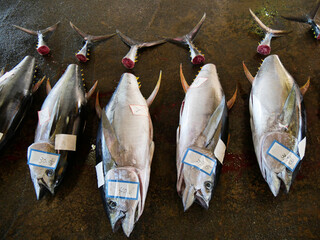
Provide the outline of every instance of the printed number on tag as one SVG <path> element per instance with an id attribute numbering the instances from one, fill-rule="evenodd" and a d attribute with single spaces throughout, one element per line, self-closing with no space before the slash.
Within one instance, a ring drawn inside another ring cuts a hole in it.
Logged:
<path id="1" fill-rule="evenodd" d="M 0 132 L 0 141 L 2 139 L 3 135 L 4 134 Z"/>
<path id="2" fill-rule="evenodd" d="M 28 164 L 40 167 L 42 167 L 50 169 L 56 169 L 58 163 L 60 158 L 60 154 L 51 153 L 37 150 L 31 148 L 28 160 Z"/>
<path id="3" fill-rule="evenodd" d="M 185 154 L 182 162 L 185 164 L 192 166 L 198 169 L 206 174 L 210 176 L 212 174 L 215 167 L 217 163 L 216 164 L 216 160 L 198 152 L 189 148 L 188 147 L 186 154 Z"/>
<path id="4" fill-rule="evenodd" d="M 57 134 L 55 140 L 55 149 L 58 150 L 76 151 L 76 141 L 77 137 L 76 135 L 66 134 Z"/>
<path id="5" fill-rule="evenodd" d="M 148 116 L 148 107 L 144 105 L 130 105 L 131 110 L 133 114 L 133 115 L 144 116 Z"/>
<path id="6" fill-rule="evenodd" d="M 102 162 L 101 162 L 95 166 L 96 170 L 97 178 L 98 188 L 99 188 L 103 185 L 104 185 L 105 182 L 104 181 L 103 166 Z"/>
<path id="7" fill-rule="evenodd" d="M 50 120 L 50 115 L 49 110 L 50 109 L 46 108 L 40 111 L 38 111 L 39 125 L 42 125 Z"/>
<path id="8" fill-rule="evenodd" d="M 267 152 L 268 154 L 274 158 L 279 161 L 284 165 L 291 171 L 293 172 L 295 169 L 295 168 L 300 160 L 300 157 L 293 152 L 289 149 L 281 144 L 277 141 L 275 140 L 271 145 Z"/>
<path id="9" fill-rule="evenodd" d="M 107 183 L 107 197 L 113 198 L 117 198 L 133 200 L 138 200 L 139 188 L 139 182 L 122 181 L 118 180 L 108 180 Z"/>
<path id="10" fill-rule="evenodd" d="M 196 88 L 203 84 L 203 83 L 207 81 L 208 78 L 201 77 L 197 77 L 199 78 L 195 78 L 197 79 L 192 83 L 190 87 L 192 88 Z"/>

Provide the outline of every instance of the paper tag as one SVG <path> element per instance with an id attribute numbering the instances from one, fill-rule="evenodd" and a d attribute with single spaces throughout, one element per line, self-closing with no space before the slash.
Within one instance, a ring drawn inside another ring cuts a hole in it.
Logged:
<path id="1" fill-rule="evenodd" d="M 66 134 L 57 134 L 55 138 L 55 149 L 58 150 L 76 151 L 76 143 L 77 137 L 76 135 Z"/>
<path id="2" fill-rule="evenodd" d="M 225 156 L 226 146 L 223 141 L 219 138 L 218 142 L 214 151 L 214 153 L 215 157 L 219 160 L 221 164 L 223 164 L 224 156 Z"/>
<path id="3" fill-rule="evenodd" d="M 206 174 L 210 176 L 212 174 L 215 167 L 217 163 L 216 164 L 216 160 L 205 155 L 192 149 L 188 148 L 186 154 L 185 154 L 182 162 L 185 164 L 192 166 L 198 169 Z"/>
<path id="4" fill-rule="evenodd" d="M 40 167 L 42 167 L 55 170 L 59 161 L 60 158 L 60 154 L 51 153 L 33 149 L 31 149 L 30 152 L 28 160 L 28 164 Z"/>
<path id="5" fill-rule="evenodd" d="M 123 181 L 117 180 L 107 180 L 107 197 L 113 198 L 117 198 L 133 200 L 138 200 L 139 188 L 140 183 L 138 182 Z"/>
<path id="6" fill-rule="evenodd" d="M 297 155 L 289 149 L 277 141 L 275 140 L 271 145 L 267 152 L 267 153 L 278 161 L 279 161 L 289 169 L 289 170 L 293 172 L 295 169 L 295 168 L 300 160 L 299 156 Z"/>
<path id="7" fill-rule="evenodd" d="M 207 81 L 208 78 L 201 77 L 197 77 L 199 78 L 195 78 L 197 79 L 192 83 L 190 87 L 192 88 L 196 88 L 203 84 L 203 83 Z"/>
<path id="8" fill-rule="evenodd" d="M 131 110 L 133 114 L 133 115 L 144 116 L 148 116 L 148 110 L 147 106 L 143 105 L 130 105 Z"/>
<path id="9" fill-rule="evenodd" d="M 0 141 L 2 139 L 3 135 L 4 134 L 0 132 Z"/>
<path id="10" fill-rule="evenodd" d="M 300 159 L 304 159 L 303 158 L 305 154 L 306 142 L 306 137 L 301 141 L 300 142 L 298 146 L 299 151 Z"/>
<path id="11" fill-rule="evenodd" d="M 102 162 L 101 162 L 95 166 L 97 177 L 98 188 L 99 188 L 104 185 L 105 181 L 104 182 L 103 166 Z"/>
<path id="12" fill-rule="evenodd" d="M 50 109 L 46 108 L 40 111 L 38 111 L 39 125 L 41 125 L 49 121 L 50 119 L 50 115 L 49 110 Z"/>

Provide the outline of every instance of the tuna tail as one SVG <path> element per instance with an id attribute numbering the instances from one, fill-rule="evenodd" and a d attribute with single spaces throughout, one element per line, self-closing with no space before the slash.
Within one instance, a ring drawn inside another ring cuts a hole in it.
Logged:
<path id="1" fill-rule="evenodd" d="M 31 30 L 15 25 L 12 25 L 15 27 L 29 34 L 33 35 L 38 36 L 38 41 L 37 50 L 40 55 L 47 55 L 50 51 L 50 49 L 45 42 L 43 38 L 45 34 L 49 33 L 47 32 L 52 32 L 56 29 L 60 22 L 60 21 L 55 24 L 49 27 L 42 30 L 35 31 Z"/>
<path id="2" fill-rule="evenodd" d="M 70 21 L 70 26 L 84 39 L 85 43 L 81 50 L 80 49 L 76 55 L 77 59 L 81 62 L 85 62 L 90 59 L 87 58 L 90 45 L 91 44 L 99 41 L 106 40 L 114 36 L 115 34 L 116 33 L 105 35 L 100 35 L 98 36 L 90 35 L 84 32 L 77 27 Z"/>
<path id="3" fill-rule="evenodd" d="M 167 38 L 166 40 L 169 42 L 181 44 L 186 45 L 189 47 L 191 55 L 191 62 L 194 64 L 200 64 L 204 62 L 205 60 L 205 58 L 203 54 L 200 53 L 202 52 L 198 50 L 193 43 L 193 42 L 203 23 L 206 17 L 206 13 L 205 12 L 203 16 L 201 19 L 195 27 L 187 34 L 181 37 L 173 38 Z"/>
<path id="4" fill-rule="evenodd" d="M 300 17 L 290 16 L 282 16 L 283 18 L 288 20 L 290 21 L 294 21 L 303 23 L 307 23 L 311 25 L 311 24 L 315 17 L 319 9 L 320 5 L 320 1 L 318 1 L 317 4 L 314 9 L 312 9 L 309 13 L 305 15 Z"/>
<path id="5" fill-rule="evenodd" d="M 123 42 L 130 47 L 130 50 L 122 60 L 122 63 L 126 68 L 131 69 L 135 66 L 135 62 L 137 62 L 137 53 L 138 49 L 146 47 L 150 47 L 158 45 L 167 42 L 164 39 L 150 42 L 140 42 L 136 40 L 130 38 L 122 33 L 118 30 L 116 30 L 117 33 Z"/>
<path id="6" fill-rule="evenodd" d="M 257 52 L 263 55 L 269 55 L 271 51 L 271 41 L 272 37 L 278 37 L 282 36 L 291 32 L 292 31 L 279 30 L 275 30 L 268 27 L 255 15 L 251 9 L 249 9 L 249 10 L 251 14 L 254 19 L 265 33 L 266 34 L 264 39 L 262 40 L 257 49 Z"/>

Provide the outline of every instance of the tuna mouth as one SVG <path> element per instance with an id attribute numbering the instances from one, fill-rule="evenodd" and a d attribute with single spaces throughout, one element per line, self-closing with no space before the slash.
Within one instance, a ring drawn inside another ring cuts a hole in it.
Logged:
<path id="1" fill-rule="evenodd" d="M 47 55 L 50 51 L 49 47 L 44 45 L 45 46 L 40 46 L 37 50 L 39 54 L 43 55 Z"/>
<path id="2" fill-rule="evenodd" d="M 257 52 L 260 54 L 265 55 L 269 55 L 271 51 L 271 47 L 267 45 L 259 45 L 257 49 Z"/>
<path id="3" fill-rule="evenodd" d="M 117 231 L 118 231 L 118 230 L 122 224 L 123 221 L 126 215 L 125 214 L 123 211 L 121 211 L 118 218 L 113 222 L 111 222 L 111 226 L 114 233 Z"/>
<path id="4" fill-rule="evenodd" d="M 199 190 L 197 190 L 192 186 L 188 187 L 190 188 L 185 188 L 183 192 L 182 198 L 184 209 L 184 211 L 187 211 L 191 206 L 194 202 L 196 202 L 201 206 L 206 209 L 210 208 L 209 207 L 209 200 L 211 199 L 206 199 L 199 188 Z"/>
<path id="5" fill-rule="evenodd" d="M 128 58 L 123 58 L 122 61 L 122 63 L 126 68 L 131 69 L 135 66 L 135 62 Z"/>
<path id="6" fill-rule="evenodd" d="M 43 178 L 40 178 L 39 177 L 38 182 L 39 185 L 44 187 L 48 190 L 49 190 L 52 195 L 54 194 L 54 188 L 47 185 Z"/>
<path id="7" fill-rule="evenodd" d="M 192 63 L 196 65 L 198 64 L 202 64 L 205 60 L 205 57 L 202 55 L 198 55 L 192 59 Z"/>
<path id="8" fill-rule="evenodd" d="M 87 57 L 82 54 L 76 54 L 76 59 L 77 57 L 78 61 L 83 62 L 87 62 L 88 59 L 86 58 Z"/>

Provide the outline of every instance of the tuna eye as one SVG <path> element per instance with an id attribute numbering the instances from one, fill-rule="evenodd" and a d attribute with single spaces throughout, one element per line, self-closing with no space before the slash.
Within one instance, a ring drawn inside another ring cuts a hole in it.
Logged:
<path id="1" fill-rule="evenodd" d="M 204 185 L 207 191 L 208 189 L 208 191 L 212 190 L 213 186 L 213 183 L 208 181 L 204 183 Z"/>
<path id="2" fill-rule="evenodd" d="M 117 207 L 117 203 L 113 201 L 109 201 L 108 204 L 109 208 L 112 210 L 116 208 Z"/>
<path id="3" fill-rule="evenodd" d="M 53 174 L 53 170 L 49 169 L 47 171 L 46 169 L 46 174 L 48 177 L 52 177 L 54 173 Z"/>

